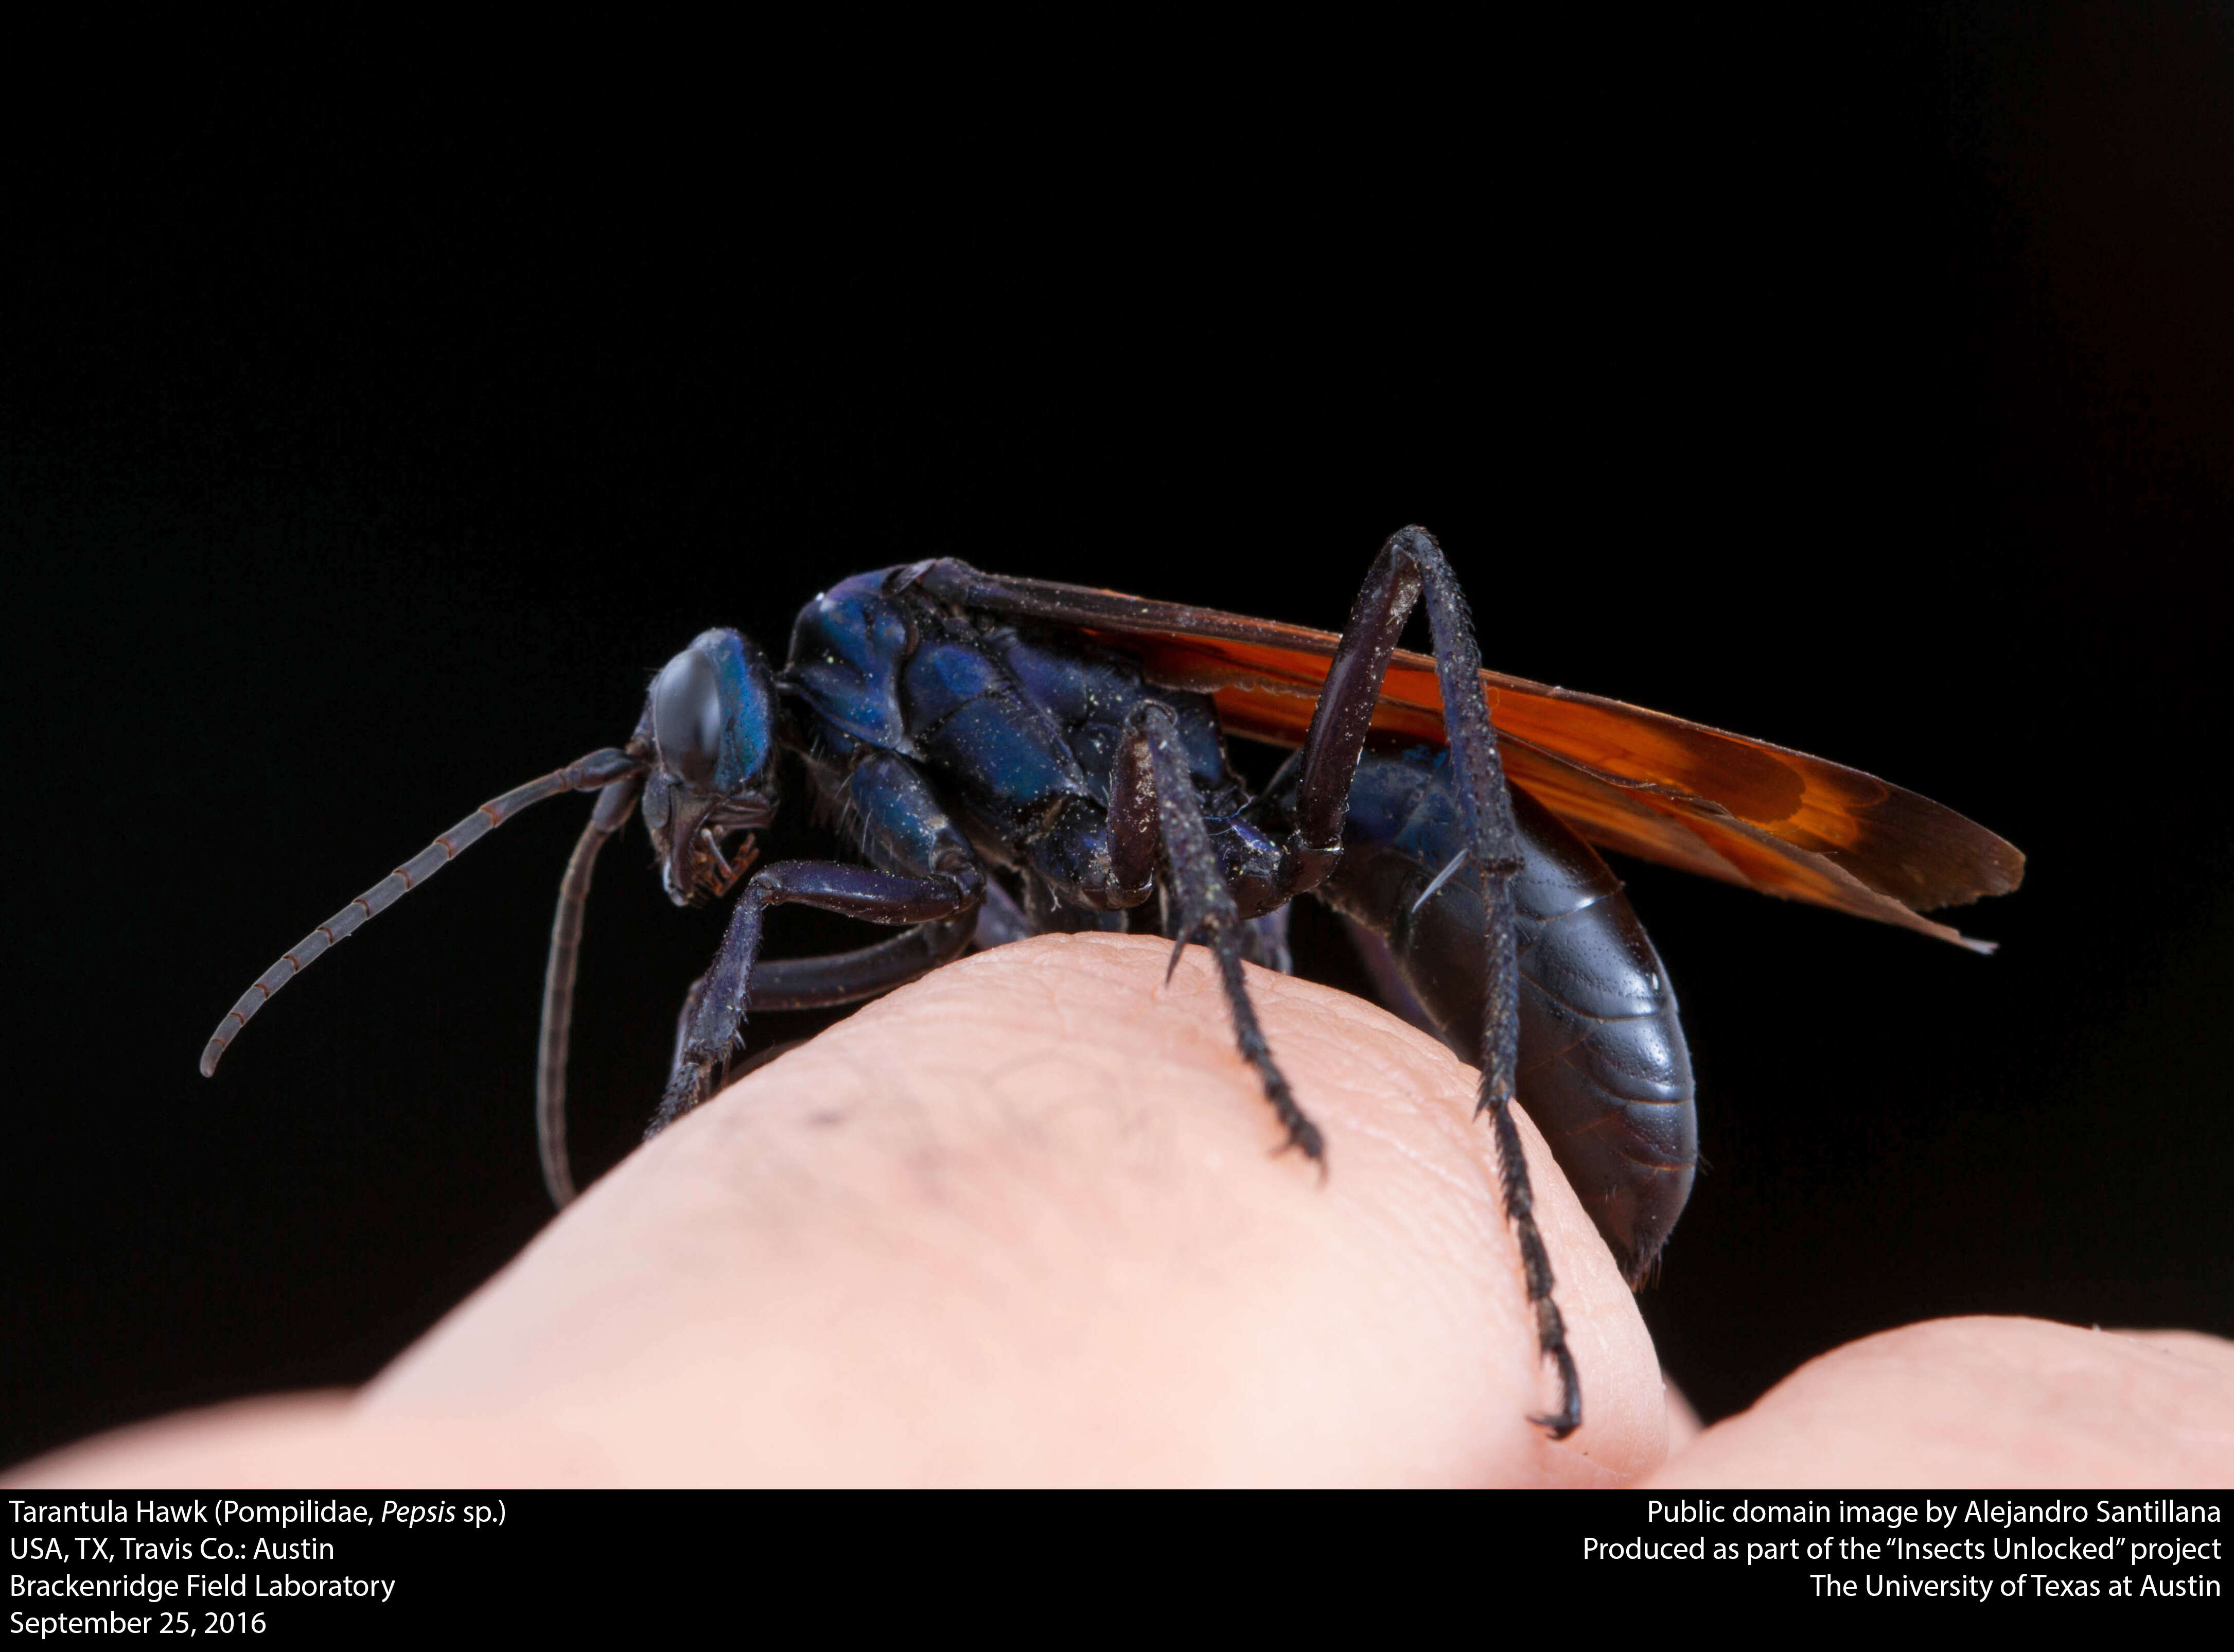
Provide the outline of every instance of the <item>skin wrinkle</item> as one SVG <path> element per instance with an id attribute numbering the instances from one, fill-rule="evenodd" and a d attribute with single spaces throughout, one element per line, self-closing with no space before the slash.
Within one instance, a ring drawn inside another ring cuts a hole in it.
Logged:
<path id="1" fill-rule="evenodd" d="M 1029 1156 L 1035 1161 L 1048 1157 L 1061 1132 L 1050 1130 L 1036 1108 L 1029 1105 L 1029 1090 L 1020 1099 L 1009 1087 L 1010 1082 L 1035 1073 L 1051 1074 L 1082 1067 L 1093 1072 L 1105 1089 L 1114 1085 L 1137 1089 L 1138 1064 L 1114 1060 L 1092 1040 L 1078 1036 L 1061 996 L 1035 980 L 1029 983 L 1044 1000 L 1043 1006 L 1063 1029 L 1061 1048 L 1029 1048 L 985 1071 L 945 1063 L 938 1071 L 955 1075 L 957 1089 L 995 1103 L 998 1132 L 990 1139 L 1003 1151 L 1035 1150 Z M 1137 1140 L 1138 1113 L 1133 1096 L 1127 1094 L 1125 1107 L 1100 1109 L 1117 1115 L 1120 1138 Z M 1092 1120 L 1096 1110 L 1091 1099 L 1077 1098 L 1061 1105 L 1055 1115 L 1060 1119 Z"/>
<path id="2" fill-rule="evenodd" d="M 1469 1221 L 1453 1209 L 1454 1219 L 1441 1219 L 1444 1206 L 1423 1201 L 1383 1204 L 1368 1213 L 1388 1231 L 1410 1241 L 1390 1247 L 1396 1255 L 1430 1262 L 1419 1273 L 1429 1283 L 1447 1277 L 1441 1267 L 1466 1248 L 1494 1242 L 1484 1230 L 1504 1224 L 1494 1210 L 1496 1182 L 1494 1166 L 1472 1155 L 1466 1171 L 1446 1163 L 1440 1155 L 1414 1148 L 1400 1130 L 1370 1113 L 1341 1119 L 1344 1134 L 1372 1141 L 1403 1161 L 1416 1172 L 1439 1183 L 1461 1200 L 1470 1198 L 1481 1207 Z M 1406 1120 L 1427 1120 L 1448 1141 L 1449 1111 L 1437 1107 L 1407 1083 L 1396 1062 L 1382 1060 L 1373 1064 L 1388 1082 L 1384 1094 L 1388 1106 Z M 1389 1026 L 1403 1026 L 1380 1016 L 1372 1026 L 1362 1026 L 1362 1019 L 1336 1008 L 1329 1015 L 1360 1053 L 1374 1055 L 1369 1040 L 1387 1040 Z M 1424 1037 L 1408 1026 L 1401 1029 L 1414 1041 Z M 1414 1048 L 1440 1049 L 1439 1045 L 1414 1043 Z"/>
<path id="3" fill-rule="evenodd" d="M 957 1175 L 968 1170 L 942 1140 L 916 1087 L 904 1077 L 895 1086 L 891 1074 L 867 1071 L 848 1054 L 843 1067 L 859 1084 L 863 1105 L 891 1107 L 890 1120 L 909 1139 L 882 1171 L 883 1186 L 834 1179 L 817 1164 L 812 1141 L 782 1139 L 812 1199 L 839 1204 L 849 1244 L 873 1250 L 886 1262 L 936 1244 L 944 1261 L 977 1290 L 983 1300 L 996 1300 L 1003 1292 L 999 1263 L 1015 1251 L 1008 1244 L 984 1244 L 977 1241 L 986 1232 L 1003 1237 L 983 1221 L 983 1211 L 972 1212 Z M 869 1086 L 881 1079 L 888 1094 L 872 1099 Z M 741 1094 L 735 1103 L 748 1107 L 755 1097 Z"/>
<path id="4" fill-rule="evenodd" d="M 1083 1057 L 1101 1081 L 1106 1100 L 1119 1102 L 1120 1137 L 1137 1148 L 1151 1139 L 1144 1130 L 1151 1116 L 1143 1092 L 1142 1062 L 1113 1059 L 1114 1052 L 1105 1052 L 1090 1016 L 1082 1016 L 1074 996 L 1058 990 L 1054 978 L 1027 976 L 1029 985 L 1040 999 L 1039 1007 L 1061 1031 L 1060 1048 L 1037 1050 L 1021 1055 L 997 1068 L 991 1076 L 997 1080 L 1038 1070 L 1054 1070 Z M 1022 1135 L 1037 1135 L 1040 1130 L 1028 1101 L 1010 1107 L 1003 1122 Z M 1073 1109 L 1081 1113 L 1091 1111 L 1094 1104 L 1081 1097 Z"/>
<path id="5" fill-rule="evenodd" d="M 1051 977 L 1030 976 L 1029 983 L 1045 1015 L 1061 1033 L 1052 1047 L 1034 1049 L 995 1069 L 997 1076 L 1019 1075 L 1027 1071 L 1055 1074 L 1068 1063 L 1083 1059 L 1099 1080 L 1098 1090 L 1107 1097 L 1120 1139 L 1136 1149 L 1154 1145 L 1151 1110 L 1146 1104 L 1141 1063 L 1123 1059 L 1119 1051 L 1103 1048 L 1103 1039 Z M 1003 1123 L 1022 1130 L 1036 1131 L 1032 1095 L 1012 1096 Z M 1069 1115 L 1092 1112 L 1095 1099 L 1081 1096 L 1063 1109 Z"/>
<path id="6" fill-rule="evenodd" d="M 822 1069 L 834 1067 L 849 1083 L 847 1104 L 857 1114 L 875 1109 L 880 1129 L 896 1128 L 905 1139 L 890 1161 L 870 1165 L 882 1174 L 866 1184 L 857 1178 L 833 1178 L 830 1153 L 810 1135 L 785 1133 L 775 1137 L 776 1153 L 764 1156 L 768 1143 L 756 1138 L 749 1152 L 737 1156 L 742 1171 L 735 1183 L 735 1197 L 758 1206 L 754 1184 L 779 1165 L 789 1172 L 785 1183 L 804 1200 L 828 1208 L 852 1245 L 874 1251 L 886 1263 L 921 1246 L 926 1239 L 939 1240 L 942 1252 L 957 1266 L 999 1255 L 979 1244 L 951 1243 L 944 1224 L 957 1215 L 961 1204 L 950 1187 L 952 1157 L 940 1139 L 930 1104 L 909 1075 L 887 1061 L 856 1054 L 860 1045 L 843 1041 L 835 1050 L 812 1045 L 793 1054 L 808 1059 L 783 1081 L 757 1085 L 766 1068 L 733 1087 L 740 1111 L 754 1106 L 754 1087 L 777 1096 L 793 1088 L 826 1097 L 833 1085 Z M 814 1237 L 798 1226 L 790 1210 L 779 1205 L 761 1224 L 792 1257 L 813 1250 Z M 940 1219 L 921 1227 L 895 1216 L 913 1207 L 934 1212 Z M 905 1189 L 913 1199 L 895 1197 Z"/>
<path id="7" fill-rule="evenodd" d="M 1400 1131 L 1384 1127 L 1380 1114 L 1393 1111 L 1407 1120 L 1450 1123 L 1449 1109 L 1437 1107 L 1421 1093 L 1395 1049 L 1440 1053 L 1440 1043 L 1351 997 L 1332 997 L 1322 1004 L 1303 1040 L 1292 1040 L 1288 1054 L 1303 1068 L 1329 1047 L 1341 1046 L 1351 1060 L 1363 1055 L 1383 1081 L 1379 1113 L 1329 1113 L 1326 1124 L 1375 1141 L 1456 1193 L 1494 1198 L 1495 1168 L 1475 1156 L 1475 1174 L 1469 1175 L 1443 1163 L 1437 1155 L 1414 1150 Z M 1413 1270 L 1431 1295 L 1441 1296 L 1437 1283 L 1446 1277 L 1443 1266 L 1466 1246 L 1480 1246 L 1486 1238 L 1481 1222 L 1438 1220 L 1443 1208 L 1438 1205 L 1397 1203 L 1372 1206 L 1363 1218 L 1396 1240 L 1386 1247 L 1392 1255 L 1427 1263 Z M 1275 973 L 1244 964 L 1252 988 Z M 1220 1047 L 1239 1065 L 1229 1042 Z"/>
<path id="8" fill-rule="evenodd" d="M 809 1142 L 776 1138 L 797 1171 L 796 1182 L 843 1236 L 848 1251 L 867 1251 L 872 1270 L 934 1260 L 951 1286 L 985 1304 L 996 1304 L 1014 1293 L 1014 1281 L 997 1277 L 1006 1249 L 985 1245 L 966 1223 L 957 1231 L 960 1209 L 943 1166 L 949 1155 L 919 1107 L 888 1107 L 880 1122 L 898 1126 L 909 1139 L 899 1152 L 869 1164 L 870 1179 L 833 1178 Z M 866 1326 L 871 1341 L 879 1339 L 874 1303 L 841 1293 L 821 1294 L 813 1288 L 815 1270 L 829 1260 L 815 1250 L 813 1234 L 797 1229 L 791 1212 L 770 1211 L 787 1256 L 803 1263 L 807 1280 L 784 1290 L 786 1313 L 829 1330 Z M 846 1051 L 838 1063 L 866 1090 L 880 1082 L 886 1105 L 895 1100 L 893 1075 L 881 1068 L 867 1073 Z M 964 1368 L 985 1375 L 983 1351 L 965 1336 L 949 1344 L 949 1354 Z M 762 1167 L 755 1153 L 736 1191 L 749 1202 Z M 739 1115 L 757 1098 L 741 1094 Z M 735 1088 L 742 1092 L 761 1076 L 756 1073 Z M 904 1083 L 898 1087 L 912 1100 L 916 1092 Z M 722 1257 L 716 1264 L 726 1271 L 730 1263 Z M 711 1104 L 697 1116 L 715 1116 Z M 709 1357 L 727 1357 L 718 1346 Z"/>
<path id="9" fill-rule="evenodd" d="M 1108 1110 L 1081 1096 L 1055 1108 L 1053 1128 L 1026 1105 L 1013 1102 L 1000 1081 L 1050 1069 L 1058 1064 L 1085 1065 L 1099 1075 L 1137 1076 L 1140 1064 L 1112 1060 L 1089 1043 L 1082 1062 L 1059 1051 L 1028 1050 L 996 1067 L 990 1074 L 957 1074 L 957 1090 L 973 1085 L 994 1113 L 999 1128 L 990 1133 L 1001 1160 L 1016 1159 L 1029 1202 L 1012 1211 L 997 1201 L 978 1208 L 951 1192 L 944 1179 L 949 1159 L 934 1140 L 924 1143 L 914 1158 L 919 1175 L 930 1173 L 918 1188 L 955 1217 L 970 1221 L 974 1231 L 952 1247 L 975 1256 L 974 1283 L 989 1301 L 1016 1294 L 1020 1277 L 1042 1276 L 1047 1270 L 1029 1266 L 1040 1249 L 1030 1242 L 1030 1228 L 1048 1211 L 1055 1212 L 1082 1231 L 1125 1226 L 1102 1188 L 1103 1174 L 1085 1178 L 1068 1172 L 1075 1164 L 1077 1145 L 1066 1152 L 1060 1145 L 1068 1121 L 1104 1122 Z M 1142 1144 L 1165 1145 L 1161 1134 L 1146 1134 L 1137 1126 L 1146 1121 L 1141 1108 L 1120 1108 L 1118 1132 L 1132 1145 L 1132 1153 L 1090 1152 L 1094 1165 L 1155 1175 L 1159 1166 L 1127 1165 Z M 1034 980 L 1031 984 L 1051 1009 L 1062 1009 L 1066 997 Z M 994 1239 L 990 1249 L 972 1243 L 980 1235 Z M 1129 1250 L 1139 1235 L 1127 1234 Z"/>

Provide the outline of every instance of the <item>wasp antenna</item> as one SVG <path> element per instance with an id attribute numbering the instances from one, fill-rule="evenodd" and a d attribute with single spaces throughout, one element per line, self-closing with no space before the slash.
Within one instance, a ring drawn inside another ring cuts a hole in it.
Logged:
<path id="1" fill-rule="evenodd" d="M 619 748 L 605 748 L 487 802 L 304 938 L 252 984 L 222 1020 L 206 1047 L 199 1064 L 203 1076 L 212 1076 L 228 1043 L 275 992 L 338 942 L 434 873 L 480 838 L 524 808 L 563 793 L 602 788 L 641 772 L 643 761 Z"/>
<path id="2" fill-rule="evenodd" d="M 556 1206 L 563 1209 L 575 1196 L 565 1140 L 565 1074 L 578 958 L 585 909 L 596 858 L 606 841 L 619 829 L 642 790 L 640 775 L 629 775 L 608 787 L 602 795 L 574 850 L 563 878 L 550 942 L 539 1048 L 537 1131 L 546 1187 Z"/>

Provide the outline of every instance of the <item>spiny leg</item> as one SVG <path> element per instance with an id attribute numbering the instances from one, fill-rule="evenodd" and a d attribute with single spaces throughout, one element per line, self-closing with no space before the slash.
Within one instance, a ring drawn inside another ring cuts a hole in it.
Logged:
<path id="1" fill-rule="evenodd" d="M 703 974 L 691 983 L 678 1015 L 675 1039 L 670 1058 L 670 1083 L 675 1075 L 682 1071 L 684 1052 L 689 1042 L 693 1026 L 701 1015 L 708 982 L 711 976 Z"/>
<path id="2" fill-rule="evenodd" d="M 646 1135 L 648 1139 L 711 1095 L 715 1069 L 724 1065 L 737 1043 L 761 945 L 765 911 L 772 906 L 797 903 L 876 923 L 921 924 L 951 917 L 976 903 L 982 878 L 974 866 L 964 875 L 911 877 L 839 863 L 801 860 L 779 863 L 755 874 L 737 903 L 712 967 L 694 987 L 667 1090 Z"/>
<path id="3" fill-rule="evenodd" d="M 1161 843 L 1178 910 L 1169 976 L 1190 940 L 1200 940 L 1215 955 L 1239 1051 L 1254 1069 L 1293 1146 L 1324 1168 L 1324 1141 L 1319 1129 L 1299 1107 L 1269 1048 L 1248 996 L 1242 964 L 1250 936 L 1220 869 L 1204 819 L 1174 716 L 1167 708 L 1150 702 L 1127 717 L 1111 788 L 1110 819 L 1113 866 L 1118 883 L 1140 885 L 1152 878 L 1157 842 Z"/>
<path id="4" fill-rule="evenodd" d="M 1499 1159 L 1502 1204 L 1519 1250 L 1541 1353 L 1558 1370 L 1563 1400 L 1558 1414 L 1532 1420 L 1558 1440 L 1581 1425 L 1580 1384 L 1553 1293 L 1554 1277 L 1534 1213 L 1532 1190 L 1512 1114 L 1519 1053 L 1519 983 L 1511 882 L 1521 867 L 1522 853 L 1482 684 L 1479 650 L 1463 595 L 1436 541 L 1422 528 L 1402 528 L 1384 545 L 1354 604 L 1305 741 L 1289 854 L 1297 869 L 1292 893 L 1316 886 L 1338 860 L 1349 791 L 1392 652 L 1415 604 L 1424 596 L 1463 820 L 1466 863 L 1456 871 L 1480 878 L 1485 913 L 1486 998 L 1479 1112 L 1489 1113 Z"/>
<path id="5" fill-rule="evenodd" d="M 970 944 L 978 913 L 967 911 L 958 916 L 918 925 L 884 941 L 858 949 L 808 957 L 762 960 L 755 969 L 749 996 L 748 1012 L 816 1009 L 865 1002 L 911 983 L 961 956 Z"/>
<path id="6" fill-rule="evenodd" d="M 711 969 L 694 988 L 670 1082 L 646 1136 L 655 1135 L 711 1094 L 715 1074 L 734 1050 L 753 989 L 766 910 L 780 904 L 801 904 L 875 923 L 922 926 L 911 935 L 851 955 L 867 970 L 928 963 L 929 950 L 966 944 L 967 927 L 957 921 L 975 911 L 982 897 L 984 878 L 968 844 L 911 762 L 889 754 L 872 753 L 857 761 L 843 780 L 841 802 L 859 823 L 864 843 L 889 869 L 818 861 L 782 861 L 755 874 L 740 896 Z"/>
<path id="7" fill-rule="evenodd" d="M 562 883 L 547 965 L 538 1078 L 539 1139 L 547 1190 L 561 1209 L 577 1195 L 568 1160 L 565 1132 L 565 1067 L 584 908 L 597 853 L 625 819 L 641 789 L 640 777 L 632 777 L 607 788 L 577 846 Z M 815 1009 L 863 1001 L 912 981 L 957 956 L 969 943 L 975 914 L 917 926 L 887 941 L 835 955 L 762 963 L 753 983 L 752 1007 L 769 1010 Z M 679 1020 L 673 1063 L 679 1066 L 690 1024 L 702 997 L 705 976 L 693 983 Z"/>
<path id="8" fill-rule="evenodd" d="M 966 912 L 957 917 L 917 925 L 888 940 L 861 948 L 804 958 L 761 960 L 754 966 L 748 990 L 748 1013 L 826 1009 L 866 1001 L 911 983 L 963 954 L 971 941 L 977 913 Z M 670 1071 L 679 1067 L 703 1001 L 709 976 L 693 982 L 678 1015 Z"/>

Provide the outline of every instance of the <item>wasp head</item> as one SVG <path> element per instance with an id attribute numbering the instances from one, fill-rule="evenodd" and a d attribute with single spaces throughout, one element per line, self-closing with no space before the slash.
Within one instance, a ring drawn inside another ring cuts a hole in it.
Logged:
<path id="1" fill-rule="evenodd" d="M 640 733 L 648 733 L 656 754 L 642 795 L 643 816 L 660 859 L 664 888 L 675 904 L 695 905 L 727 892 L 748 870 L 758 852 L 749 833 L 769 824 L 776 800 L 774 767 L 778 708 L 773 673 L 759 649 L 732 630 L 704 631 L 663 668 L 651 684 Z M 748 834 L 732 850 L 728 843 L 739 833 Z"/>

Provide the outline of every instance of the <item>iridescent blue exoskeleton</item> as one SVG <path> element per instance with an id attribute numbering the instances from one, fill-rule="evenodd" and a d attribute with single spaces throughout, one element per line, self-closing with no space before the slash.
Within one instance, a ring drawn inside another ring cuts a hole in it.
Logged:
<path id="1" fill-rule="evenodd" d="M 594 858 L 639 800 L 670 899 L 692 905 L 741 891 L 714 963 L 689 995 L 653 1133 L 708 1098 L 739 1043 L 746 1012 L 857 1002 L 912 980 L 968 950 L 1050 930 L 1146 929 L 1212 952 L 1238 1041 L 1293 1148 L 1322 1161 L 1324 1139 L 1290 1089 L 1252 1011 L 1244 962 L 1285 969 L 1284 905 L 1311 892 L 1347 918 L 1386 999 L 1477 1065 L 1543 1353 L 1558 1372 L 1560 1406 L 1538 1421 L 1557 1438 L 1579 1426 L 1581 1401 L 1510 1107 L 1520 1096 L 1632 1282 L 1649 1270 L 1687 1198 L 1698 1159 L 1690 1065 L 1668 977 L 1610 872 L 1560 815 L 1587 821 L 1598 841 L 1958 940 L 1913 911 L 2014 886 L 2022 857 L 1950 811 L 1845 769 L 1634 708 L 1484 674 L 1460 589 L 1434 539 L 1408 527 L 1383 545 L 1339 638 L 1073 586 L 1001 578 L 944 558 L 846 578 L 800 612 L 781 671 L 734 630 L 706 630 L 659 672 L 631 738 L 489 802 L 304 940 L 238 1000 L 204 1051 L 206 1074 L 241 1027 L 291 976 L 517 810 L 565 791 L 601 793 L 563 878 L 546 976 L 538 1094 L 545 1174 L 559 1205 L 573 1197 L 565 1133 L 565 1068 L 581 920 Z M 760 957 L 765 911 L 790 902 L 899 929 L 879 944 L 807 960 Z M 751 870 L 788 777 L 847 826 L 860 861 L 786 860 Z M 1761 806 L 1623 776 L 1600 728 L 1650 736 L 1770 800 Z M 1484 683 L 1521 708 L 1530 695 L 1578 722 L 1569 758 L 1547 736 L 1505 736 L 1559 812 L 1506 780 Z M 1240 727 L 1299 747 L 1265 791 L 1253 794 L 1229 763 L 1223 733 L 1252 703 Z M 1414 678 L 1413 741 L 1390 735 L 1391 658 Z M 1395 653 L 1405 619 L 1425 599 L 1433 663 Z M 1841 808 L 1857 825 L 1853 843 L 1832 841 Z"/>

